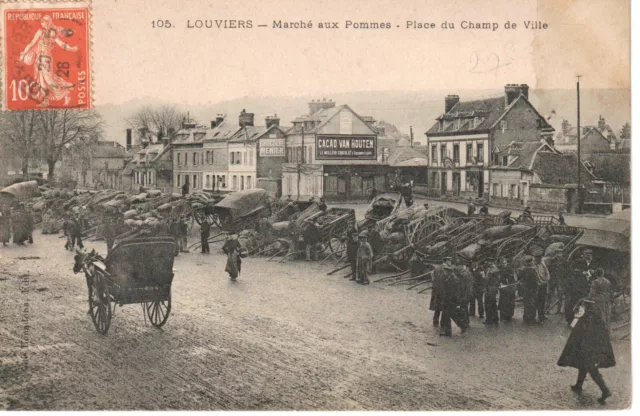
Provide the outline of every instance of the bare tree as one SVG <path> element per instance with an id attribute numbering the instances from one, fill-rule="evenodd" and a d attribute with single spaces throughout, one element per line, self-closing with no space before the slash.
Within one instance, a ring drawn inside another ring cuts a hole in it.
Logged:
<path id="1" fill-rule="evenodd" d="M 75 144 L 97 142 L 103 136 L 103 123 L 101 117 L 96 112 L 90 111 L 82 111 L 66 109 L 51 111 L 41 111 L 38 118 L 41 130 L 41 136 L 43 157 L 46 161 L 48 166 L 48 177 L 49 181 L 54 181 L 55 166 L 65 151 L 71 146 Z"/>
<path id="2" fill-rule="evenodd" d="M 20 158 L 23 178 L 27 178 L 29 174 L 29 163 L 37 154 L 38 147 L 36 146 L 39 134 L 37 120 L 39 112 L 34 110 L 27 110 L 23 111 L 2 112 L 0 115 L 0 135 L 2 136 L 3 148 L 3 153 L 8 154 L 12 154 Z"/>
<path id="3" fill-rule="evenodd" d="M 172 138 L 175 133 L 181 128 L 181 125 L 187 114 L 180 110 L 174 105 L 161 105 L 159 106 L 146 106 L 137 111 L 135 114 L 126 120 L 129 126 L 136 131 L 144 130 L 153 134 L 160 140 L 164 137 Z"/>

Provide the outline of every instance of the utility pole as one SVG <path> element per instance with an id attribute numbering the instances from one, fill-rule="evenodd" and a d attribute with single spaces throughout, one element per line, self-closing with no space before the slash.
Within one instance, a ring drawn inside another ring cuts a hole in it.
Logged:
<path id="1" fill-rule="evenodd" d="M 581 137 L 580 114 L 580 80 L 581 76 L 577 75 L 577 134 L 577 154 L 578 158 L 577 175 L 577 198 L 578 202 L 577 209 L 577 213 L 581 213 L 582 207 L 581 179 Z"/>
<path id="2" fill-rule="evenodd" d="M 301 164 L 304 163 L 305 159 L 304 157 L 305 153 L 305 139 L 304 122 L 302 123 L 301 140 L 302 145 L 301 147 L 301 151 L 300 158 L 297 165 L 297 199 L 299 202 L 300 198 L 300 191 L 301 175 L 301 171 L 302 167 Z"/>

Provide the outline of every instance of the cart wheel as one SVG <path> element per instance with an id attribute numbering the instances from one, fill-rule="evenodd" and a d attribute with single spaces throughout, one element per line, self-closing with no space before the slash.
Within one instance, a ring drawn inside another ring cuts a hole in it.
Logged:
<path id="1" fill-rule="evenodd" d="M 107 333 L 110 326 L 112 314 L 111 301 L 109 289 L 104 277 L 97 272 L 91 279 L 87 279 L 87 283 L 89 291 L 89 300 L 90 314 L 95 328 L 97 332 L 103 335 Z"/>
<path id="2" fill-rule="evenodd" d="M 331 251 L 337 258 L 341 258 L 346 250 L 346 237 L 338 234 L 333 228 L 330 233 L 330 238 L 328 244 Z"/>
<path id="3" fill-rule="evenodd" d="M 512 260 L 519 252 L 525 248 L 528 243 L 529 242 L 521 238 L 515 238 L 513 239 L 509 239 L 505 241 L 500 245 L 496 251 L 496 258 L 506 257 Z"/>
<path id="4" fill-rule="evenodd" d="M 167 300 L 157 300 L 145 304 L 147 312 L 148 317 L 151 323 L 154 327 L 159 328 L 163 326 L 166 322 L 169 316 L 171 309 L 171 296 L 170 291 Z"/>
<path id="5" fill-rule="evenodd" d="M 430 235 L 444 226 L 444 222 L 431 220 L 432 221 L 428 221 L 422 225 L 420 227 L 412 236 L 412 243 L 416 244 L 417 243 L 423 240 Z"/>

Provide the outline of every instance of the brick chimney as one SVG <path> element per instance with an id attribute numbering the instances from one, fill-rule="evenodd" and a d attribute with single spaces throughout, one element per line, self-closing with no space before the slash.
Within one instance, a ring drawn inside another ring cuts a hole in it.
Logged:
<path id="1" fill-rule="evenodd" d="M 571 124 L 565 119 L 563 119 L 562 124 L 562 131 L 565 136 L 569 133 L 571 126 Z"/>
<path id="2" fill-rule="evenodd" d="M 505 106 L 508 106 L 514 101 L 521 95 L 524 95 L 525 98 L 528 99 L 528 93 L 529 89 L 528 85 L 524 84 L 506 84 L 505 87 Z"/>
<path id="3" fill-rule="evenodd" d="M 606 126 L 605 120 L 600 114 L 598 122 L 598 131 L 599 129 L 602 133 L 604 131 Z"/>
<path id="4" fill-rule="evenodd" d="M 240 114 L 239 117 L 239 124 L 241 127 L 252 126 L 254 125 L 254 113 L 247 113 L 245 109 L 243 109 Z"/>
<path id="5" fill-rule="evenodd" d="M 324 97 L 321 102 L 321 100 L 313 100 L 308 104 L 309 106 L 309 115 L 313 114 L 322 109 L 326 109 L 335 107 L 335 102 L 332 100 L 328 100 Z"/>
<path id="6" fill-rule="evenodd" d="M 460 100 L 459 96 L 457 95 L 447 95 L 445 98 L 445 113 L 449 113 L 449 112 Z"/>
<path id="7" fill-rule="evenodd" d="M 274 116 L 267 116 L 265 119 L 265 124 L 267 129 L 271 127 L 272 125 L 279 126 L 280 120 L 280 118 L 276 115 L 278 114 L 274 114 Z"/>

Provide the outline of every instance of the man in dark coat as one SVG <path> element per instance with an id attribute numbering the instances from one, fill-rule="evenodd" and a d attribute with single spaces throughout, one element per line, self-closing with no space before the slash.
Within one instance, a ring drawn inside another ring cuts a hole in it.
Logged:
<path id="1" fill-rule="evenodd" d="M 83 229 L 83 223 L 82 219 L 79 214 L 75 214 L 71 219 L 70 226 L 70 230 L 69 230 L 71 238 L 71 248 L 72 250 L 77 242 L 79 248 L 83 249 L 82 235 Z"/>
<path id="2" fill-rule="evenodd" d="M 455 273 L 449 262 L 443 265 L 444 276 L 442 298 L 442 317 L 440 333 L 441 336 L 452 336 L 451 320 L 453 320 L 461 329 L 463 333 L 466 331 L 467 327 L 462 311 L 461 305 L 464 297 L 464 291 L 460 279 Z"/>
<path id="3" fill-rule="evenodd" d="M 499 304 L 498 306 L 500 319 L 502 321 L 509 321 L 513 318 L 515 309 L 516 289 L 517 289 L 515 284 L 516 280 L 512 267 L 510 266 L 507 258 L 503 257 L 500 261 L 498 268 L 499 268 L 500 277 Z"/>
<path id="4" fill-rule="evenodd" d="M 525 324 L 534 324 L 536 316 L 536 297 L 538 292 L 537 275 L 533 257 L 527 256 L 524 261 L 524 266 L 518 272 L 519 293 L 522 295 L 524 307 L 524 313 L 523 320 Z"/>
<path id="5" fill-rule="evenodd" d="M 357 277 L 356 273 L 357 271 L 357 260 L 358 238 L 358 234 L 355 225 L 351 224 L 348 228 L 346 234 L 346 251 L 347 261 L 349 262 L 351 271 L 351 275 L 344 276 L 346 277 L 350 276 L 350 280 L 355 281 Z"/>
<path id="6" fill-rule="evenodd" d="M 185 182 L 182 187 L 182 196 L 185 197 L 188 195 L 189 191 L 189 184 L 186 182 Z"/>
<path id="7" fill-rule="evenodd" d="M 433 272 L 431 296 L 429 310 L 434 311 L 433 320 L 433 325 L 437 327 L 442 325 L 441 316 L 443 308 L 443 300 L 445 289 L 445 281 L 447 273 L 444 268 L 451 269 L 451 257 L 444 257 L 442 265 L 436 265 Z"/>
<path id="8" fill-rule="evenodd" d="M 580 261 L 573 262 L 572 269 L 567 280 L 565 291 L 565 318 L 568 324 L 572 323 L 574 316 L 574 308 L 579 300 L 587 296 L 590 289 L 590 284 L 585 271 L 582 269 L 582 265 Z"/>
<path id="9" fill-rule="evenodd" d="M 319 232 L 317 226 L 313 222 L 309 221 L 305 221 L 303 224 L 302 237 L 304 242 L 305 248 L 305 257 L 307 261 L 317 261 L 318 259 Z"/>
<path id="10" fill-rule="evenodd" d="M 201 227 L 200 233 L 201 241 L 201 250 L 203 254 L 208 254 L 210 253 L 209 242 L 208 240 L 210 235 L 210 226 L 209 222 L 205 220 L 205 221 L 202 222 Z"/>
<path id="11" fill-rule="evenodd" d="M 474 299 L 473 276 L 468 266 L 468 260 L 460 257 L 454 271 L 459 278 L 462 287 L 461 312 L 460 310 L 461 318 L 467 328 L 469 325 L 469 318 L 468 309 L 470 302 Z"/>
<path id="12" fill-rule="evenodd" d="M 483 277 L 483 273 L 478 263 L 474 262 L 472 265 L 470 270 L 474 280 L 473 287 L 474 296 L 470 303 L 469 308 L 469 316 L 475 316 L 476 308 L 476 302 L 477 304 L 477 308 L 480 319 L 484 318 L 484 309 L 483 296 L 485 288 L 485 282 Z"/>
<path id="13" fill-rule="evenodd" d="M 500 282 L 500 272 L 495 263 L 495 259 L 489 258 L 487 261 L 487 266 L 485 272 L 485 285 L 484 304 L 486 316 L 485 325 L 498 325 L 499 321 L 499 318 L 497 302 L 497 298 Z"/>
<path id="14" fill-rule="evenodd" d="M 611 396 L 611 392 L 606 385 L 604 380 L 599 371 L 600 368 L 609 368 L 615 366 L 615 358 L 608 331 L 594 302 L 587 299 L 578 305 L 579 311 L 576 315 L 577 320 L 558 361 L 557 365 L 564 367 L 572 367 L 578 369 L 578 377 L 575 385 L 570 387 L 577 394 L 582 394 L 583 383 L 588 373 L 601 390 L 601 396 L 598 400 L 601 404 L 605 403 L 606 399 Z"/>

